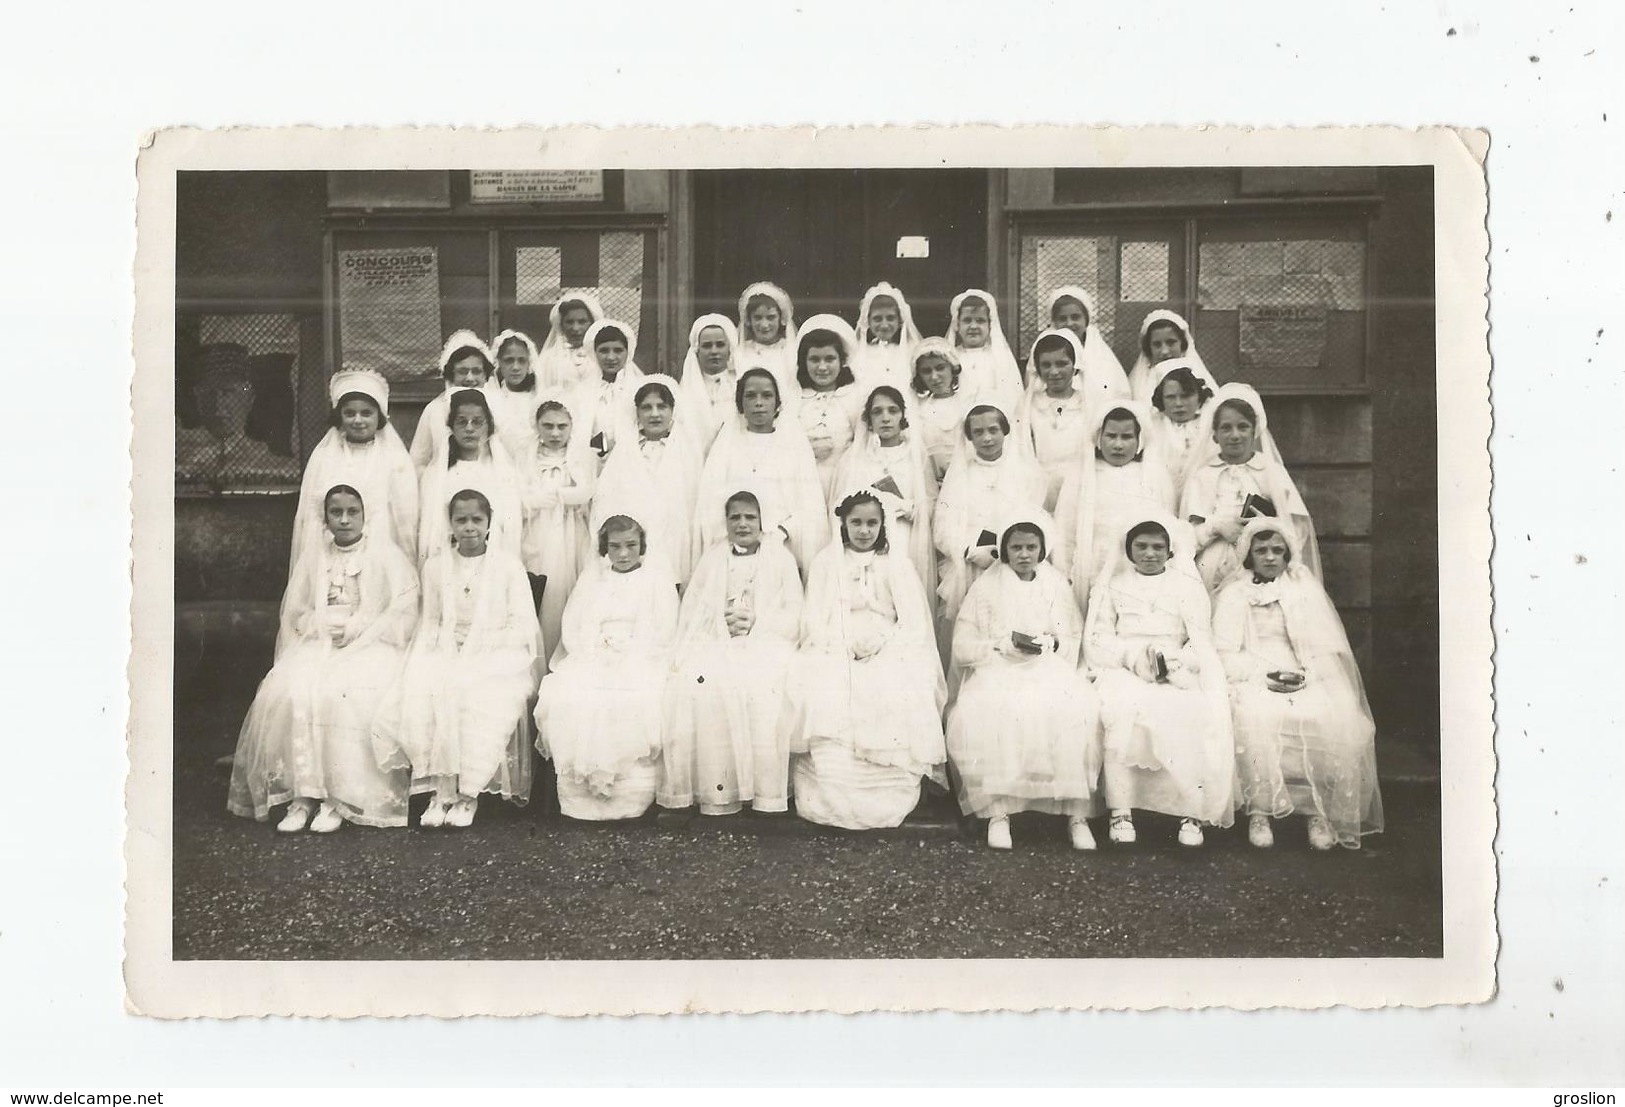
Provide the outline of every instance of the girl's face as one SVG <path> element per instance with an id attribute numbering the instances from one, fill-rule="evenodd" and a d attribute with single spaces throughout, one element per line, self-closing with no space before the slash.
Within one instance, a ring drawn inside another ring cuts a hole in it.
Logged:
<path id="1" fill-rule="evenodd" d="M 896 343 L 901 330 L 901 315 L 897 304 L 891 297 L 877 296 L 871 303 L 868 318 L 868 331 L 875 341 L 882 344 Z"/>
<path id="2" fill-rule="evenodd" d="M 866 502 L 853 507 L 844 520 L 845 535 L 848 546 L 856 552 L 866 552 L 874 548 L 878 540 L 882 523 L 882 511 L 878 505 Z"/>
<path id="3" fill-rule="evenodd" d="M 752 339 L 760 345 L 770 345 L 778 341 L 781 336 L 781 314 L 777 306 L 770 302 L 758 302 L 748 309 L 748 323 Z"/>
<path id="4" fill-rule="evenodd" d="M 665 397 L 657 392 L 649 392 L 636 406 L 637 423 L 641 434 L 648 439 L 662 439 L 671 431 L 673 423 L 673 411 L 671 405 L 667 403 Z"/>
<path id="5" fill-rule="evenodd" d="M 834 389 L 841 370 L 841 355 L 839 349 L 833 346 L 825 347 L 814 346 L 809 348 L 806 355 L 806 365 L 808 376 L 812 381 L 815 389 L 819 391 L 828 391 Z"/>
<path id="6" fill-rule="evenodd" d="M 1136 419 L 1107 419 L 1103 424 L 1099 441 L 1102 458 L 1110 465 L 1118 467 L 1131 463 L 1139 450 L 1139 429 Z"/>
<path id="7" fill-rule="evenodd" d="M 1152 326 L 1148 334 L 1148 340 L 1151 362 L 1155 364 L 1174 357 L 1183 355 L 1187 349 L 1186 339 L 1179 327 L 1171 323 L 1160 322 Z"/>
<path id="8" fill-rule="evenodd" d="M 552 451 L 562 450 L 568 445 L 571 433 L 572 420 L 568 412 L 557 408 L 548 408 L 538 412 L 536 419 L 536 426 L 538 441 L 543 448 Z"/>
<path id="9" fill-rule="evenodd" d="M 478 354 L 470 354 L 452 363 L 451 370 L 451 384 L 456 387 L 478 387 L 486 383 L 486 363 Z"/>
<path id="10" fill-rule="evenodd" d="M 720 327 L 708 326 L 701 331 L 698 337 L 696 348 L 698 362 L 703 372 L 713 375 L 723 372 L 729 365 L 730 353 L 727 335 Z"/>
<path id="11" fill-rule="evenodd" d="M 489 417 L 483 408 L 476 404 L 464 403 L 453 409 L 451 421 L 452 436 L 462 460 L 474 460 L 482 455 L 491 433 Z"/>
<path id="12" fill-rule="evenodd" d="M 903 411 L 891 397 L 882 394 L 873 401 L 867 412 L 870 430 L 883 446 L 895 445 L 901 438 Z"/>
<path id="13" fill-rule="evenodd" d="M 1180 382 L 1166 379 L 1160 387 L 1160 394 L 1164 415 L 1174 424 L 1185 424 L 1196 418 L 1199 412 L 1199 392 L 1184 390 Z"/>
<path id="14" fill-rule="evenodd" d="M 475 556 L 484 553 L 491 523 L 488 512 L 479 500 L 470 498 L 453 500 L 449 510 L 452 535 L 459 552 L 467 556 Z"/>
<path id="15" fill-rule="evenodd" d="M 1251 459 L 1256 449 L 1256 433 L 1252 421 L 1231 407 L 1224 407 L 1218 412 L 1214 422 L 1213 438 L 1219 449 L 1220 458 L 1228 464 L 1241 464 Z"/>
<path id="16" fill-rule="evenodd" d="M 748 501 L 733 501 L 726 506 L 726 527 L 729 538 L 733 545 L 744 550 L 753 551 L 760 545 L 762 534 L 761 520 L 758 507 Z"/>
<path id="17" fill-rule="evenodd" d="M 612 571 L 624 573 L 632 571 L 641 565 L 642 557 L 641 549 L 642 537 L 637 530 L 628 528 L 609 532 L 606 536 L 606 554 Z"/>
<path id="18" fill-rule="evenodd" d="M 560 327 L 569 346 L 573 348 L 580 348 L 586 332 L 594 321 L 590 312 L 586 307 L 575 305 L 560 314 Z"/>
<path id="19" fill-rule="evenodd" d="M 953 394 L 953 365 L 946 359 L 934 354 L 928 354 L 918 360 L 916 369 L 922 383 L 933 397 L 944 398 Z"/>
<path id="20" fill-rule="evenodd" d="M 498 355 L 498 370 L 504 383 L 511 388 L 519 386 L 530 372 L 530 353 L 523 343 L 516 340 L 511 340 L 505 343 Z"/>
<path id="21" fill-rule="evenodd" d="M 741 407 L 748 429 L 759 432 L 772 430 L 779 405 L 775 386 L 771 379 L 757 374 L 746 382 L 743 390 Z"/>
<path id="22" fill-rule="evenodd" d="M 1261 534 L 1253 539 L 1250 548 L 1250 560 L 1254 574 L 1265 581 L 1275 581 L 1287 567 L 1289 553 L 1287 543 L 1277 534 Z"/>
<path id="23" fill-rule="evenodd" d="M 1037 355 L 1037 371 L 1049 395 L 1060 398 L 1072 392 L 1072 382 L 1075 371 L 1075 363 L 1069 350 L 1044 350 Z"/>
<path id="24" fill-rule="evenodd" d="M 328 497 L 324 511 L 325 524 L 338 546 L 345 547 L 352 545 L 362 537 L 364 525 L 364 507 L 359 497 L 347 492 L 340 492 Z"/>
<path id="25" fill-rule="evenodd" d="M 980 348 L 987 343 L 990 333 L 990 318 L 988 309 L 981 304 L 962 306 L 958 319 L 958 331 L 962 345 L 967 348 Z"/>
<path id="26" fill-rule="evenodd" d="M 1042 543 L 1038 536 L 1024 531 L 1019 531 L 1011 536 L 1006 543 L 1005 550 L 1006 562 L 1021 579 L 1028 580 L 1032 578 L 1041 559 Z"/>
<path id="27" fill-rule="evenodd" d="M 1170 552 L 1167 539 L 1159 534 L 1151 533 L 1138 535 L 1131 540 L 1130 547 L 1130 559 L 1139 574 L 1148 576 L 1157 575 L 1164 571 Z"/>
<path id="28" fill-rule="evenodd" d="M 1089 321 L 1088 313 L 1081 302 L 1071 297 L 1064 297 L 1055 304 L 1052 310 L 1051 322 L 1053 327 L 1072 331 L 1081 341 L 1085 339 Z"/>
<path id="29" fill-rule="evenodd" d="M 594 346 L 594 354 L 602 376 L 605 381 L 614 381 L 625 365 L 627 356 L 626 343 L 614 337 L 601 340 Z"/>
<path id="30" fill-rule="evenodd" d="M 1006 432 L 1001 426 L 1000 417 L 995 413 L 987 412 L 974 415 L 968 420 L 967 433 L 971 441 L 977 457 L 985 461 L 994 461 L 999 459 L 1002 455 Z"/>
<path id="31" fill-rule="evenodd" d="M 339 418 L 345 439 L 352 444 L 364 444 L 373 440 L 381 428 L 382 416 L 377 406 L 370 401 L 362 398 L 354 398 L 343 401 L 339 410 Z"/>

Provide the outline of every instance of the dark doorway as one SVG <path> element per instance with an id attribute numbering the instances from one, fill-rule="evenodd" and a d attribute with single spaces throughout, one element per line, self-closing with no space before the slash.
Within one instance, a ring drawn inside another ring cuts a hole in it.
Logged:
<path id="1" fill-rule="evenodd" d="M 907 295 L 922 334 L 941 334 L 946 329 L 948 304 L 954 294 L 968 287 L 983 287 L 987 279 L 987 172 L 981 170 L 754 170 L 695 172 L 695 310 L 736 316 L 738 294 L 750 283 L 766 279 L 783 286 L 791 295 L 798 321 L 818 312 L 833 312 L 853 322 L 865 288 L 885 279 Z M 898 240 L 905 236 L 923 236 L 930 246 L 927 258 L 897 258 Z"/>

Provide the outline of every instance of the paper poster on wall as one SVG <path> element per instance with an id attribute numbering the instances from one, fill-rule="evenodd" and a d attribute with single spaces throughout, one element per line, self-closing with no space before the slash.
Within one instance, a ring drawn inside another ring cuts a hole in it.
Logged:
<path id="1" fill-rule="evenodd" d="M 559 247 L 518 247 L 515 256 L 516 281 L 515 302 L 519 305 L 548 305 L 558 301 L 562 276 L 562 255 Z"/>
<path id="2" fill-rule="evenodd" d="M 440 296 L 437 247 L 421 247 L 342 250 L 338 258 L 338 291 L 341 350 L 345 369 L 374 369 L 390 380 L 409 380 L 435 376 L 441 343 Z"/>
<path id="3" fill-rule="evenodd" d="M 1239 308 L 1238 361 L 1243 370 L 1317 368 L 1322 364 L 1325 350 L 1328 314 L 1326 307 L 1241 304 Z"/>
<path id="4" fill-rule="evenodd" d="M 1169 248 L 1167 242 L 1122 242 L 1120 250 L 1120 267 L 1119 302 L 1166 302 L 1169 297 Z"/>
<path id="5" fill-rule="evenodd" d="M 477 171 L 470 174 L 470 201 L 474 203 L 532 203 L 595 202 L 604 200 L 604 175 L 602 170 L 563 170 Z"/>

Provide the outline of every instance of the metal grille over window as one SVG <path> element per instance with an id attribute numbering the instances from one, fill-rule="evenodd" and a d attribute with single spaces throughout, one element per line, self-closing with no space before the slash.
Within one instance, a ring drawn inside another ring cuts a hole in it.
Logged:
<path id="1" fill-rule="evenodd" d="M 1363 347 L 1366 249 L 1364 241 L 1323 237 L 1272 239 L 1238 235 L 1203 235 L 1198 251 L 1199 341 L 1211 367 L 1222 376 L 1236 376 L 1259 383 L 1291 380 L 1335 385 L 1358 380 L 1360 363 L 1344 364 Z"/>
<path id="2" fill-rule="evenodd" d="M 177 344 L 176 490 L 197 493 L 268 491 L 297 485 L 300 475 L 297 412 L 299 324 L 292 314 L 243 314 L 182 317 Z"/>
<path id="3" fill-rule="evenodd" d="M 1050 326 L 1045 300 L 1050 291 L 1062 285 L 1079 285 L 1093 294 L 1096 304 L 1095 322 L 1108 343 L 1112 343 L 1117 323 L 1118 288 L 1118 239 L 1114 237 L 1039 234 L 1024 234 L 1021 243 L 1019 278 L 1019 357 L 1023 357 L 1037 335 Z"/>

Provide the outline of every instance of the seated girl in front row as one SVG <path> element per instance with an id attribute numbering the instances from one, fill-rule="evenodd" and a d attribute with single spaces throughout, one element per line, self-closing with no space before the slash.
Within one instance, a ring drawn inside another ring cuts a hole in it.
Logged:
<path id="1" fill-rule="evenodd" d="M 1383 817 L 1374 756 L 1374 726 L 1357 667 L 1337 612 L 1318 581 L 1302 566 L 1291 527 L 1268 517 L 1251 520 L 1243 530 L 1237 547 L 1246 551 L 1241 567 L 1219 591 L 1213 619 L 1215 643 L 1230 682 L 1240 794 L 1236 800 L 1249 817 L 1249 841 L 1259 848 L 1274 844 L 1270 819 L 1298 813 L 1308 817 L 1308 839 L 1313 849 L 1359 848 L 1362 835 L 1382 831 Z"/>
<path id="2" fill-rule="evenodd" d="M 1105 797 L 1111 811 L 1110 840 L 1123 845 L 1137 840 L 1131 812 L 1137 807 L 1180 817 L 1179 843 L 1199 847 L 1204 839 L 1202 824 L 1231 825 L 1234 755 L 1225 680 L 1211 643 L 1209 602 L 1190 561 L 1190 530 L 1163 514 L 1132 523 L 1123 534 L 1119 553 L 1100 574 L 1090 595 L 1085 648 L 1088 664 L 1096 673 L 1103 729 Z"/>
<path id="3" fill-rule="evenodd" d="M 645 564 L 646 541 L 642 525 L 625 515 L 608 517 L 597 534 L 600 561 L 587 568 L 564 610 L 562 637 L 549 676 L 542 680 L 535 712 L 538 751 L 555 762 L 561 811 L 567 817 L 586 820 L 636 819 L 654 803 L 662 741 L 662 700 L 678 619 L 678 598 L 671 576 L 660 561 Z"/>
<path id="4" fill-rule="evenodd" d="M 480 792 L 493 791 L 521 805 L 528 801 L 531 783 L 527 701 L 536 686 L 531 670 L 538 651 L 538 627 L 526 574 L 518 558 L 488 545 L 492 507 L 484 493 L 464 488 L 451 495 L 446 511 L 454 545 L 432 554 L 422 571 L 422 615 L 394 698 L 374 724 L 374 747 L 380 765 L 392 769 L 411 767 L 412 793 L 434 793 L 419 825 L 466 827 L 473 822 Z"/>
<path id="5" fill-rule="evenodd" d="M 239 734 L 227 804 L 233 814 L 267 820 L 271 806 L 290 804 L 277 830 L 333 832 L 345 821 L 374 826 L 406 825 L 406 775 L 378 768 L 371 743 L 372 720 L 394 685 L 417 616 L 418 588 L 414 564 L 392 542 L 367 536 L 364 503 L 355 488 L 340 484 L 327 490 L 322 502 L 323 528 L 310 527 L 283 599 L 275 665 L 260 686 Z"/>
<path id="6" fill-rule="evenodd" d="M 836 509 L 841 538 L 824 549 L 812 563 L 787 716 L 797 814 L 809 821 L 851 829 L 896 827 L 919 802 L 922 776 L 941 776 L 945 757 L 941 713 L 947 696 L 925 593 L 905 551 L 890 549 L 881 502 L 872 491 L 858 491 L 845 498 Z"/>
<path id="7" fill-rule="evenodd" d="M 788 737 L 782 726 L 783 691 L 795 653 L 803 595 L 796 563 L 777 530 L 764 537 L 762 508 L 755 494 L 742 490 L 726 498 L 724 509 L 725 538 L 710 547 L 698 563 L 681 603 L 676 657 L 666 687 L 662 776 L 657 798 L 661 807 L 680 809 L 698 804 L 702 815 L 729 815 L 749 802 L 754 811 L 780 813 L 788 810 Z"/>
<path id="8" fill-rule="evenodd" d="M 977 580 L 961 608 L 953 635 L 954 660 L 968 672 L 948 721 L 946 744 L 960 783 L 960 805 L 965 814 L 988 819 L 987 842 L 993 849 L 1011 849 L 1010 815 L 1025 810 L 1067 815 L 1072 846 L 1085 851 L 1096 847 L 1085 817 L 1099 812 L 1099 735 L 1096 697 L 1078 663 L 1083 618 L 1065 576 L 1046 562 L 1049 521 L 1041 512 L 1023 512 L 1000 532 L 999 563 Z"/>

